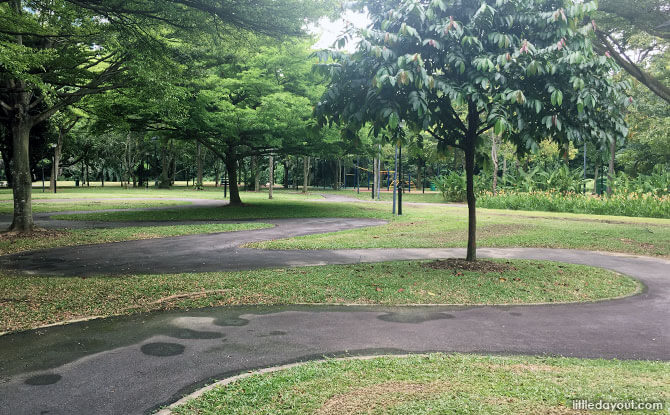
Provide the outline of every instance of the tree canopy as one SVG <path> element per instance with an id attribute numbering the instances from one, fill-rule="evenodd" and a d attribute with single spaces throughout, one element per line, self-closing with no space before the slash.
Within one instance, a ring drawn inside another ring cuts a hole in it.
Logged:
<path id="1" fill-rule="evenodd" d="M 609 74 L 617 68 L 613 60 L 595 53 L 590 37 L 595 27 L 587 17 L 596 10 L 596 2 L 479 0 L 381 1 L 366 3 L 372 18 L 372 27 L 359 32 L 362 38 L 354 55 L 330 50 L 319 54 L 323 61 L 334 59 L 319 68 L 333 77 L 316 110 L 322 124 L 336 123 L 355 132 L 369 122 L 375 135 L 386 132 L 396 136 L 404 129 L 429 132 L 440 148 L 457 147 L 465 151 L 470 228 L 467 259 L 476 259 L 475 229 L 476 223 L 473 179 L 477 146 L 481 143 L 480 136 L 491 129 L 513 143 L 522 151 L 534 148 L 546 136 L 564 145 L 593 137 L 610 141 L 627 134 L 627 127 L 621 110 L 627 101 L 622 92 L 626 84 L 614 80 Z"/>

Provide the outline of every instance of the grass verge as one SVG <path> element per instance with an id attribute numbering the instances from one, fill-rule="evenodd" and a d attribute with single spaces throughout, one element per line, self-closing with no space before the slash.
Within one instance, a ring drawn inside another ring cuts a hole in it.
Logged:
<path id="1" fill-rule="evenodd" d="M 271 224 L 255 223 L 235 223 L 191 225 L 159 226 L 126 227 L 122 228 L 90 229 L 58 230 L 40 230 L 26 235 L 0 234 L 0 255 L 4 255 L 27 251 L 60 247 L 125 241 L 210 233 L 228 232 L 260 229 L 272 227 Z"/>
<path id="2" fill-rule="evenodd" d="M 658 362 L 574 359 L 570 358 L 486 356 L 455 354 L 433 354 L 404 357 L 383 357 L 366 360 L 354 359 L 307 363 L 269 374 L 256 374 L 224 386 L 216 387 L 202 396 L 174 409 L 175 415 L 240 414 L 296 414 L 341 415 L 367 413 L 384 414 L 573 414 L 572 401 L 577 400 L 620 402 L 635 400 L 641 402 L 660 402 L 667 406 L 670 396 L 670 363 Z"/>
<path id="3" fill-rule="evenodd" d="M 39 199 L 34 201 L 33 206 L 33 213 L 40 213 L 69 211 L 89 211 L 113 209 L 133 209 L 144 208 L 167 207 L 192 204 L 188 201 L 156 200 L 97 200 L 85 201 L 79 200 L 67 201 L 65 200 L 56 202 L 50 201 L 40 201 Z M 13 214 L 13 204 L 4 202 L 0 204 L 0 214 Z"/>
<path id="4" fill-rule="evenodd" d="M 122 315 L 154 310 L 185 309 L 225 305 L 258 304 L 348 303 L 390 305 L 415 304 L 520 304 L 554 302 L 584 302 L 618 297 L 635 293 L 641 286 L 636 280 L 602 269 L 540 261 L 510 260 L 481 261 L 484 269 L 470 270 L 455 263 L 430 263 L 418 261 L 245 271 L 240 272 L 116 277 L 77 278 L 0 275 L 0 331 L 16 331 L 67 320 L 98 316 Z"/>

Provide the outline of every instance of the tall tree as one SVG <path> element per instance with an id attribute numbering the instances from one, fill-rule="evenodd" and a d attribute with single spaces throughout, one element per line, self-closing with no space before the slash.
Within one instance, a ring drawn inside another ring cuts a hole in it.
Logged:
<path id="1" fill-rule="evenodd" d="M 323 12 L 326 2 L 319 0 L 290 0 L 279 2 L 271 0 L 260 0 L 251 5 L 244 1 L 182 0 L 155 1 L 151 0 L 112 0 L 103 2 L 96 0 L 59 0 L 46 2 L 34 0 L 9 0 L 0 2 L 0 120 L 9 124 L 8 130 L 12 138 L 12 157 L 14 205 L 14 218 L 10 230 L 28 233 L 33 227 L 31 195 L 32 183 L 29 164 L 30 155 L 29 140 L 31 130 L 61 110 L 89 95 L 120 87 L 128 80 L 127 73 L 134 63 L 136 68 L 161 66 L 161 56 L 167 44 L 187 32 L 206 30 L 228 33 L 243 31 L 256 31 L 270 35 L 301 34 L 306 18 L 315 17 Z"/>
<path id="2" fill-rule="evenodd" d="M 617 68 L 613 61 L 595 53 L 591 41 L 593 25 L 580 26 L 588 13 L 596 9 L 596 2 L 516 0 L 405 0 L 400 2 L 381 0 L 366 4 L 372 17 L 372 27 L 360 32 L 361 39 L 356 53 L 350 56 L 333 50 L 319 53 L 323 60 L 334 58 L 336 63 L 320 66 L 333 77 L 330 86 L 316 109 L 322 123 L 339 123 L 356 132 L 370 121 L 376 134 L 388 131 L 391 136 L 404 124 L 416 132 L 427 131 L 438 143 L 438 148 L 444 151 L 449 147 L 460 148 L 465 154 L 469 223 L 467 260 L 476 260 L 476 202 L 474 188 L 475 157 L 483 134 L 492 129 L 505 140 L 515 142 L 522 151 L 536 147 L 539 140 L 547 136 L 562 144 L 592 135 L 613 139 L 626 131 L 626 125 L 618 106 L 625 100 L 620 91 L 624 85 L 613 81 L 608 72 Z"/>

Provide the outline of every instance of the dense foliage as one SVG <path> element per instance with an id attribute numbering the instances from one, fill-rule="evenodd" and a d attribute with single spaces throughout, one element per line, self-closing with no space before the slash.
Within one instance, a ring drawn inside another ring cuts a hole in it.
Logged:
<path id="1" fill-rule="evenodd" d="M 354 133 L 370 122 L 374 135 L 387 134 L 400 142 L 405 133 L 403 126 L 414 132 L 427 131 L 438 143 L 438 148 L 445 152 L 450 146 L 463 150 L 465 156 L 466 186 L 470 226 L 467 259 L 475 260 L 475 234 L 476 226 L 474 180 L 477 150 L 481 143 L 481 135 L 491 129 L 508 141 L 515 142 L 520 152 L 535 148 L 542 139 L 549 137 L 567 147 L 569 142 L 595 141 L 599 143 L 612 142 L 629 133 L 621 111 L 627 101 L 622 93 L 626 84 L 615 80 L 608 74 L 616 68 L 612 60 L 594 52 L 589 36 L 596 26 L 584 18 L 597 7 L 595 2 L 479 0 L 456 1 L 438 0 L 429 1 L 407 0 L 366 2 L 373 21 L 371 28 L 357 33 L 362 37 L 356 53 L 351 56 L 338 52 L 327 51 L 320 57 L 336 61 L 323 67 L 333 79 L 316 110 L 323 123 L 338 123 Z"/>

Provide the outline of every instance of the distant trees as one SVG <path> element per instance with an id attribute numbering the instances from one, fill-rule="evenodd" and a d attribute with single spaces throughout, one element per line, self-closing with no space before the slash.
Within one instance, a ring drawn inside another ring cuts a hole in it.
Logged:
<path id="1" fill-rule="evenodd" d="M 214 32 L 218 35 L 242 34 L 251 31 L 277 36 L 301 34 L 306 19 L 319 16 L 329 8 L 327 2 L 320 0 L 257 1 L 252 5 L 239 1 L 220 2 L 205 0 L 184 1 L 174 0 L 159 2 L 146 0 L 118 1 L 68 0 L 48 2 L 27 0 L 0 1 L 0 122 L 3 126 L 3 135 L 11 137 L 11 160 L 14 201 L 14 218 L 10 229 L 17 232 L 29 232 L 33 227 L 31 195 L 32 177 L 30 173 L 30 137 L 33 129 L 60 111 L 90 95 L 132 84 L 130 73 L 140 74 L 150 69 L 165 67 L 162 59 L 169 45 L 180 39 L 186 42 L 195 33 Z"/>

